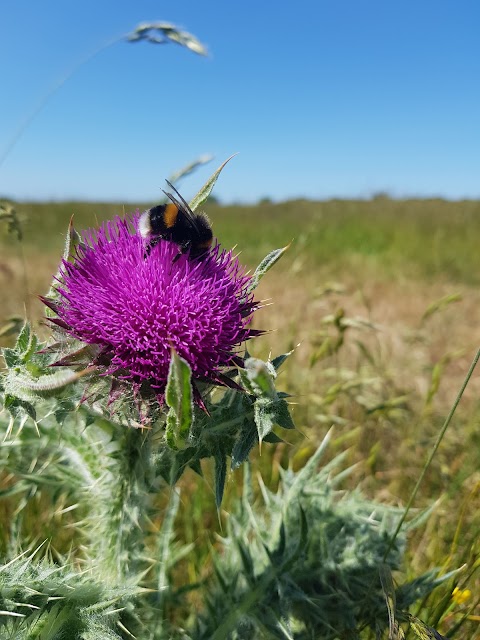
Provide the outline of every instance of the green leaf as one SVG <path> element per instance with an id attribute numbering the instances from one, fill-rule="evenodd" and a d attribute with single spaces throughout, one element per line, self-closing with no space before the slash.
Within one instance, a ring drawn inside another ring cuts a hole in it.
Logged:
<path id="1" fill-rule="evenodd" d="M 18 336 L 15 347 L 20 356 L 27 354 L 30 348 L 32 340 L 32 334 L 30 326 L 28 322 L 25 322 Z"/>
<path id="2" fill-rule="evenodd" d="M 73 225 L 73 215 L 70 220 L 69 225 L 67 232 L 63 255 L 63 260 L 70 262 L 74 262 L 76 255 L 76 247 L 82 244 L 82 240 L 80 235 L 75 229 Z"/>
<path id="3" fill-rule="evenodd" d="M 4 399 L 4 405 L 14 420 L 20 420 L 20 424 L 24 423 L 28 417 L 29 417 L 36 421 L 36 411 L 34 406 L 29 402 L 23 400 L 11 395 L 6 395 Z"/>
<path id="4" fill-rule="evenodd" d="M 271 403 L 263 400 L 259 400 L 255 403 L 254 410 L 254 418 L 257 429 L 259 442 L 261 443 L 265 437 L 267 435 L 272 431 L 273 427 L 276 423 L 271 411 Z"/>
<path id="5" fill-rule="evenodd" d="M 206 201 L 210 194 L 221 172 L 228 162 L 233 158 L 235 154 L 234 154 L 223 163 L 207 181 L 196 195 L 189 203 L 190 208 L 194 211 Z"/>
<path id="6" fill-rule="evenodd" d="M 255 578 L 255 574 L 254 563 L 247 546 L 243 540 L 239 538 L 240 539 L 235 540 L 239 555 L 242 565 L 242 573 L 248 583 L 250 587 L 254 586 Z"/>
<path id="7" fill-rule="evenodd" d="M 245 371 L 248 387 L 255 396 L 263 398 L 276 399 L 277 397 L 274 381 L 276 374 L 275 370 L 271 363 L 267 363 L 257 358 L 248 358 L 245 362 Z"/>
<path id="8" fill-rule="evenodd" d="M 283 255 L 289 248 L 290 244 L 284 247 L 273 251 L 266 256 L 262 261 L 255 271 L 252 277 L 249 285 L 247 291 L 249 293 L 255 289 L 258 285 L 260 280 L 265 274 Z"/>
<path id="9" fill-rule="evenodd" d="M 11 369 L 21 364 L 21 359 L 20 359 L 16 350 L 11 348 L 2 348 L 2 354 L 5 361 L 6 366 Z"/>
<path id="10" fill-rule="evenodd" d="M 61 281 L 61 275 L 62 271 L 61 268 L 63 261 L 74 262 L 76 255 L 76 247 L 82 244 L 81 236 L 78 233 L 73 226 L 73 215 L 70 220 L 66 236 L 62 260 L 48 292 L 46 298 L 54 300 L 58 297 L 57 288 L 59 280 Z M 47 317 L 54 317 L 56 314 L 47 305 L 45 308 L 45 313 Z"/>
<path id="11" fill-rule="evenodd" d="M 241 431 L 231 453 L 231 466 L 232 470 L 237 469 L 248 457 L 251 450 L 257 441 L 257 431 L 254 424 L 250 421 L 248 421 Z"/>
<path id="12" fill-rule="evenodd" d="M 185 448 L 190 430 L 193 422 L 193 395 L 191 383 L 191 369 L 187 362 L 182 358 L 172 349 L 168 378 L 165 395 L 165 400 L 169 410 L 167 417 L 166 432 L 167 444 L 174 450 Z"/>
<path id="13" fill-rule="evenodd" d="M 168 447 L 162 447 L 155 459 L 155 467 L 157 475 L 161 476 L 169 485 L 174 486 L 188 466 L 194 467 L 195 463 L 195 451 L 193 447 L 188 447 L 180 451 L 174 451 Z"/>
<path id="14" fill-rule="evenodd" d="M 38 343 L 38 339 L 32 331 L 29 323 L 25 322 L 19 334 L 14 348 L 12 349 L 6 348 L 2 350 L 6 365 L 10 369 L 22 364 L 29 362 L 37 349 Z"/>
<path id="15" fill-rule="evenodd" d="M 276 357 L 271 361 L 272 366 L 274 367 L 275 371 L 279 371 L 278 370 L 281 366 L 294 351 L 294 349 L 292 349 L 292 350 L 286 353 Z"/>
<path id="16" fill-rule="evenodd" d="M 56 420 L 59 425 L 63 425 L 66 419 L 70 414 L 74 412 L 76 405 L 72 400 L 68 399 L 61 399 L 59 403 L 55 410 L 54 414 Z"/>
<path id="17" fill-rule="evenodd" d="M 275 425 L 288 429 L 296 429 L 289 412 L 287 403 L 283 399 L 278 399 L 271 401 L 262 398 L 255 401 L 254 412 L 254 419 L 257 426 L 258 438 L 261 443 L 272 430 Z"/>
<path id="18" fill-rule="evenodd" d="M 272 431 L 272 432 L 268 433 L 264 438 L 263 441 L 268 443 L 275 444 L 285 443 L 285 441 Z"/>
<path id="19" fill-rule="evenodd" d="M 215 497 L 217 509 L 219 509 L 222 501 L 225 485 L 226 476 L 227 468 L 226 457 L 223 452 L 218 452 L 215 456 Z"/>
<path id="20" fill-rule="evenodd" d="M 293 420 L 291 416 L 288 404 L 285 400 L 279 399 L 271 403 L 273 412 L 275 416 L 276 423 L 281 427 L 285 429 L 294 429 L 296 428 Z"/>

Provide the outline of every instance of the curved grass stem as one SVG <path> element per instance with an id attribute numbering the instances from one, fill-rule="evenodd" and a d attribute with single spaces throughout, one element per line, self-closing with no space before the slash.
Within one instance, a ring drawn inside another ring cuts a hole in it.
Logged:
<path id="1" fill-rule="evenodd" d="M 84 57 L 67 72 L 41 99 L 37 105 L 20 126 L 6 146 L 4 150 L 0 155 L 0 169 L 3 164 L 12 150 L 35 118 L 42 111 L 49 101 L 61 88 L 82 66 L 90 61 L 107 48 L 125 38 L 124 33 L 122 36 L 111 39 Z"/>
<path id="2" fill-rule="evenodd" d="M 480 348 L 479 348 L 472 362 L 465 378 L 439 434 L 432 450 L 424 466 L 410 497 L 408 501 L 403 514 L 398 524 L 388 547 L 385 552 L 383 560 L 385 561 L 402 526 L 417 495 L 424 478 L 436 454 L 466 388 L 469 382 L 475 368 L 480 358 Z"/>

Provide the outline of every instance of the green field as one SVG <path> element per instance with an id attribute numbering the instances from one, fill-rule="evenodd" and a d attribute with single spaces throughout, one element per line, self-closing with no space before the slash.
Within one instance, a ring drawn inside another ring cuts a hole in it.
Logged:
<path id="1" fill-rule="evenodd" d="M 360 462 L 349 482 L 351 487 L 359 483 L 367 494 L 389 504 L 406 504 L 480 343 L 479 311 L 480 255 L 480 201 L 395 200 L 380 195 L 372 200 L 311 202 L 303 200 L 247 206 L 206 206 L 217 238 L 226 248 L 236 246 L 242 262 L 252 270 L 270 250 L 292 243 L 288 252 L 263 280 L 257 295 L 268 303 L 255 317 L 255 327 L 270 330 L 248 348 L 259 358 L 297 348 L 280 377 L 279 388 L 292 393 L 294 419 L 301 434 L 291 435 L 290 443 L 264 449 L 257 462 L 267 483 L 276 484 L 279 464 L 301 466 L 332 424 L 336 426 L 332 454 L 348 448 L 348 462 Z M 479 601 L 480 582 L 473 570 L 479 564 L 480 500 L 479 375 L 474 375 L 413 505 L 422 508 L 440 500 L 425 526 L 414 533 L 409 554 L 409 576 L 439 565 L 446 571 L 467 564 L 460 586 L 474 592 L 468 608 Z M 1 320 L 26 312 L 37 323 L 44 312 L 35 296 L 47 291 L 61 253 L 66 229 L 72 214 L 78 230 L 119 213 L 149 206 L 71 202 L 67 203 L 14 203 L 25 236 L 20 244 L 3 225 L 0 229 L 0 260 Z M 196 542 L 196 557 L 180 569 L 192 582 L 201 577 L 208 539 L 218 526 L 211 487 L 191 476 L 185 477 L 183 499 L 188 505 L 190 493 L 195 494 L 194 509 L 178 528 L 186 542 Z M 448 593 L 440 589 L 436 598 L 424 604 L 420 615 L 434 621 L 435 608 Z M 477 638 L 479 620 L 471 619 L 454 638 Z M 53 539 L 59 535 L 52 524 L 42 520 L 40 504 L 30 506 L 38 514 L 34 528 L 50 527 Z M 446 623 L 453 625 L 465 609 L 453 610 Z M 236 482 L 230 482 L 225 503 L 236 490 Z"/>
<path id="2" fill-rule="evenodd" d="M 393 277 L 412 274 L 434 278 L 442 277 L 453 281 L 478 285 L 480 258 L 476 243 L 480 225 L 480 201 L 412 200 L 393 200 L 383 195 L 373 199 L 357 201 L 335 200 L 320 202 L 298 200 L 277 204 L 269 203 L 253 206 L 211 206 L 206 209 L 212 220 L 217 237 L 224 246 L 239 245 L 247 263 L 255 264 L 273 246 L 285 244 L 294 239 L 292 255 L 301 253 L 304 261 L 314 267 L 331 267 L 334 271 L 340 266 L 350 266 L 362 260 L 389 272 Z M 77 228 L 82 229 L 114 215 L 146 208 L 153 203 L 117 204 L 70 202 L 54 203 L 16 203 L 20 218 L 25 221 L 25 246 L 49 252 L 59 250 L 62 242 L 61 238 L 72 215 Z"/>

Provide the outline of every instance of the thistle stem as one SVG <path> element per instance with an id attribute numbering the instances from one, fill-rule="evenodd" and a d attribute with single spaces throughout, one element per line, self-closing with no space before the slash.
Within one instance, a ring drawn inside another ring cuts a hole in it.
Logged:
<path id="1" fill-rule="evenodd" d="M 96 568 L 100 566 L 101 575 L 105 575 L 115 584 L 121 584 L 133 577 L 136 583 L 142 571 L 144 540 L 143 523 L 147 512 L 150 478 L 150 431 L 137 429 L 127 428 L 119 441 L 120 447 L 115 456 L 117 464 L 112 471 L 102 478 L 104 500 L 92 515 L 92 523 L 91 542 L 93 549 L 91 556 Z"/>

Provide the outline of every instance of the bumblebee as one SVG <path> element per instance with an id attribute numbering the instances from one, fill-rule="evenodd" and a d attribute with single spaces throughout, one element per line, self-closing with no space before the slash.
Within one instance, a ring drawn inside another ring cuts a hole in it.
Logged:
<path id="1" fill-rule="evenodd" d="M 147 242 L 147 256 L 156 244 L 162 239 L 176 243 L 179 247 L 179 252 L 174 261 L 189 250 L 189 258 L 198 258 L 205 254 L 212 245 L 213 235 L 209 219 L 204 213 L 197 214 L 192 211 L 188 204 L 171 183 L 166 181 L 170 188 L 174 191 L 176 195 L 163 191 L 171 202 L 155 206 L 143 213 L 139 221 L 139 232 Z"/>

